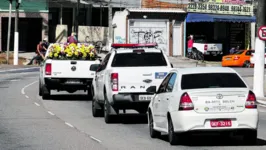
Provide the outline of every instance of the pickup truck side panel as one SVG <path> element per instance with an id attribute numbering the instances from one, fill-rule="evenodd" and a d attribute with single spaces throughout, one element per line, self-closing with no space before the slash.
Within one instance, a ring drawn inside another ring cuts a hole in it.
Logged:
<path id="1" fill-rule="evenodd" d="M 223 47 L 222 44 L 214 43 L 205 43 L 207 44 L 201 43 L 194 43 L 193 46 L 195 48 L 201 52 L 206 55 L 212 55 L 217 54 L 217 52 L 219 53 L 223 51 Z"/>

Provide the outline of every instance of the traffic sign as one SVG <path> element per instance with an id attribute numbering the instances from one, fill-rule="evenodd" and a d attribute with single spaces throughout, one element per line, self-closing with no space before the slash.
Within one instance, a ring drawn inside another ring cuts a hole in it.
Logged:
<path id="1" fill-rule="evenodd" d="M 266 26 L 261 26 L 258 31 L 258 36 L 260 40 L 266 41 Z"/>

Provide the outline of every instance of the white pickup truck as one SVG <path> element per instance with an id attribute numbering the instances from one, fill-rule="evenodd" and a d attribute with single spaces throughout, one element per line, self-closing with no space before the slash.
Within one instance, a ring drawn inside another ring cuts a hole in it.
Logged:
<path id="1" fill-rule="evenodd" d="M 52 90 L 62 91 L 66 91 L 70 93 L 74 93 L 78 90 L 83 90 L 88 92 L 88 99 L 92 98 L 90 87 L 95 76 L 95 71 L 91 71 L 90 67 L 94 64 L 100 64 L 100 60 L 96 59 L 97 60 L 55 60 L 47 58 L 49 54 L 49 50 L 48 50 L 46 54 L 44 63 L 42 63 L 40 67 L 39 84 L 39 95 L 44 99 L 50 99 L 51 91 Z M 47 48 L 49 49 L 52 44 Z"/>
<path id="2" fill-rule="evenodd" d="M 206 37 L 204 36 L 199 36 L 195 35 L 194 38 L 193 49 L 195 49 L 201 52 L 205 55 L 210 55 L 214 56 L 223 55 L 223 45 L 220 43 L 211 43 L 207 42 Z"/>
<path id="3" fill-rule="evenodd" d="M 113 48 L 105 57 L 100 65 L 92 65 L 92 68 L 98 68 L 96 72 L 96 76 L 93 82 L 93 90 L 92 113 L 94 117 L 98 117 L 104 115 L 105 120 L 106 124 L 112 122 L 113 115 L 119 114 L 119 110 L 133 109 L 141 113 L 146 113 L 149 104 L 154 95 L 146 92 L 146 89 L 151 86 L 156 86 L 158 90 L 158 87 L 164 78 L 172 68 L 172 65 L 163 51 L 155 47 L 156 44 L 113 44 L 112 46 Z"/>

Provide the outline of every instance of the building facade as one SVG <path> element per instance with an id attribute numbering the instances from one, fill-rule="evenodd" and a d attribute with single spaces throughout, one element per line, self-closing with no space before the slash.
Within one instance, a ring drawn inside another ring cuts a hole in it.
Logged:
<path id="1" fill-rule="evenodd" d="M 255 38 L 254 30 L 254 26 L 256 21 L 256 17 L 254 15 L 253 5 L 244 3 L 240 5 L 239 4 L 225 3 L 222 2 L 218 3 L 209 2 L 201 3 L 200 2 L 196 3 L 192 2 L 194 3 L 189 3 L 187 10 L 188 13 L 186 19 L 186 36 L 193 35 L 203 35 L 207 37 L 207 43 L 219 43 L 223 45 L 223 53 L 228 54 L 230 48 L 235 47 L 240 47 L 240 49 L 250 49 L 255 47 L 253 42 Z M 186 48 L 183 49 L 186 50 Z"/>
<path id="2" fill-rule="evenodd" d="M 48 10 L 47 3 L 44 1 L 22 1 L 22 2 L 19 9 L 19 19 L 18 23 L 19 37 L 19 51 L 31 52 L 36 51 L 36 47 L 39 42 L 44 38 L 48 36 Z M 5 51 L 6 51 L 7 47 L 8 24 L 9 8 L 9 3 L 7 0 L 4 0 L 0 1 L 0 50 Z M 10 50 L 13 51 L 14 43 L 14 31 L 15 3 L 13 3 L 12 12 L 11 34 L 10 39 Z"/>

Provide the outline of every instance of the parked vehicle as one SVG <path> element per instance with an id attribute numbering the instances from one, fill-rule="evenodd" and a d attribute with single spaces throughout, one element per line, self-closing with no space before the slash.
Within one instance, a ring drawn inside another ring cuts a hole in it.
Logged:
<path id="1" fill-rule="evenodd" d="M 151 138 L 154 138 L 160 136 L 162 131 L 168 133 L 169 141 L 171 145 L 180 144 L 188 132 L 196 132 L 204 131 L 204 133 L 212 133 L 218 132 L 226 138 L 229 138 L 230 133 L 238 133 L 243 136 L 245 143 L 251 144 L 255 144 L 257 139 L 258 119 L 258 113 L 255 94 L 251 91 L 245 82 L 236 71 L 230 68 L 212 67 L 204 67 L 200 68 L 190 68 L 174 69 L 165 77 L 158 90 L 156 87 L 152 86 L 147 89 L 147 92 L 155 95 L 150 104 L 148 110 L 149 129 Z"/>
<path id="2" fill-rule="evenodd" d="M 238 67 L 245 67 L 249 68 L 251 64 L 251 60 L 250 62 L 252 55 L 253 52 L 254 54 L 254 50 L 240 50 L 238 51 L 233 54 L 226 55 L 222 57 L 222 66 L 225 67 L 233 67 L 231 66 Z"/>
<path id="3" fill-rule="evenodd" d="M 193 49 L 195 49 L 199 51 L 204 55 L 219 56 L 223 55 L 223 45 L 220 43 L 212 43 L 208 42 L 206 37 L 202 35 L 196 35 L 192 36 L 194 37 Z"/>
<path id="4" fill-rule="evenodd" d="M 92 109 L 92 113 L 94 117 L 98 117 L 104 114 L 105 122 L 108 123 L 112 122 L 114 115 L 119 114 L 119 110 L 133 109 L 141 113 L 146 113 L 149 103 L 153 96 L 153 95 L 146 92 L 147 88 L 152 85 L 157 87 L 168 73 L 172 67 L 165 53 L 161 50 L 157 48 L 157 44 L 113 44 L 112 46 L 113 48 L 106 56 L 100 65 L 93 65 L 95 70 L 91 71 L 95 71 L 97 67 L 96 75 L 92 88 L 93 94 Z"/>
<path id="5" fill-rule="evenodd" d="M 88 99 L 92 98 L 91 88 L 92 82 L 95 76 L 95 71 L 91 71 L 90 68 L 93 64 L 100 64 L 100 60 L 99 59 L 93 60 L 78 60 L 74 59 L 70 60 L 60 59 L 52 59 L 46 58 L 49 56 L 49 52 L 50 46 L 54 46 L 51 44 L 48 49 L 48 52 L 46 53 L 45 60 L 41 65 L 40 69 L 39 82 L 39 95 L 44 99 L 49 99 L 51 95 L 51 90 L 63 91 L 67 91 L 69 93 L 73 93 L 77 91 L 78 90 L 84 90 L 88 95 Z"/>

